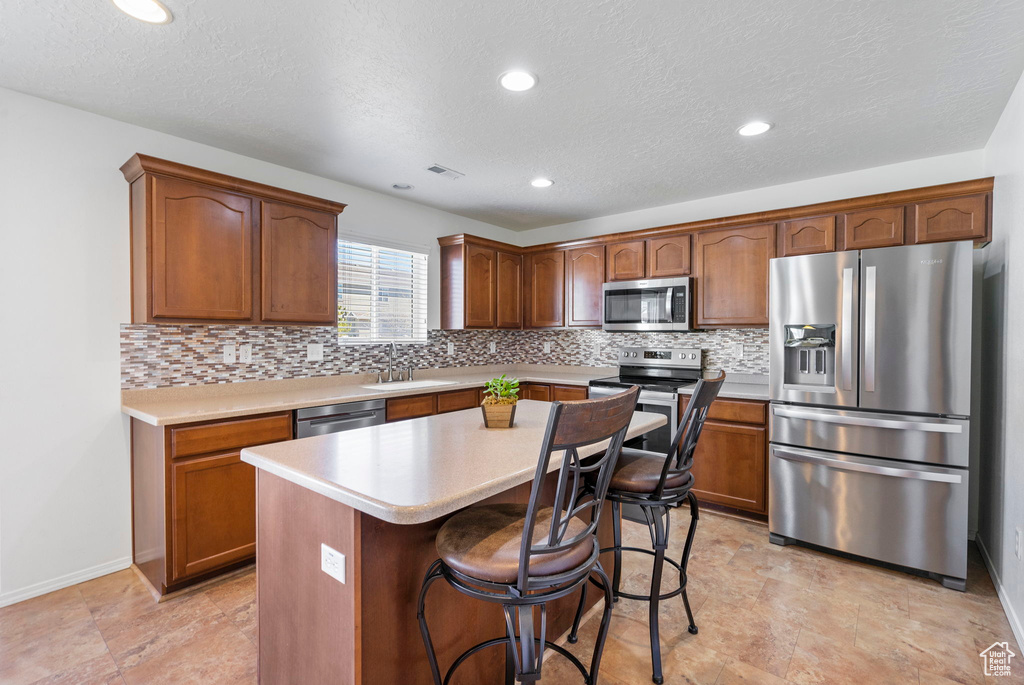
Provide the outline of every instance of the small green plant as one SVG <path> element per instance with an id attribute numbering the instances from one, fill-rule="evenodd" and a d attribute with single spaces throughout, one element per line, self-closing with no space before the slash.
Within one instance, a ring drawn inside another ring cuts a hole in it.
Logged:
<path id="1" fill-rule="evenodd" d="M 507 378 L 504 373 L 500 376 L 491 380 L 486 383 L 486 392 L 485 404 L 514 404 L 518 402 L 519 380 L 514 378 Z"/>

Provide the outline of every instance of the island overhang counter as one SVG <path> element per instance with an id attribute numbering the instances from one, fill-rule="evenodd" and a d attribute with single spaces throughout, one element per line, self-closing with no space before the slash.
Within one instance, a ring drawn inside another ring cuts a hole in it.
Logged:
<path id="1" fill-rule="evenodd" d="M 415 615 L 416 600 L 424 573 L 437 556 L 433 541 L 439 528 L 454 512 L 481 502 L 527 502 L 551 406 L 548 402 L 519 401 L 514 429 L 484 429 L 480 410 L 468 410 L 246 449 L 241 458 L 257 468 L 257 556 L 259 679 L 261 684 L 320 683 L 363 685 L 430 684 L 431 678 Z M 501 606 L 473 601 L 440 582 L 432 588 L 426 606 L 442 665 L 473 643 L 505 633 Z M 504 651 L 492 648 L 474 656 L 458 673 L 456 683 L 501 683 L 504 677 Z M 570 596 L 550 607 L 548 634 L 556 637 L 570 626 L 577 598 Z M 322 544 L 346 556 L 344 584 L 321 570 Z M 636 412 L 626 437 L 631 439 L 665 424 L 662 415 Z M 604 520 L 599 531 L 603 546 L 610 544 L 610 520 Z M 603 449 L 599 444 L 580 454 L 586 457 Z M 604 555 L 602 562 L 610 574 L 612 555 Z"/>

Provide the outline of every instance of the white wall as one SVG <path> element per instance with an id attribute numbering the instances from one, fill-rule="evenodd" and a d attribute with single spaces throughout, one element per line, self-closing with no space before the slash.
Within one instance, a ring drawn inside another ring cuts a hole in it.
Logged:
<path id="1" fill-rule="evenodd" d="M 1024 338 L 1024 81 L 1022 77 L 984 150 L 986 174 L 995 176 L 993 243 L 986 248 L 983 282 L 983 361 L 980 385 L 982 396 L 982 418 L 981 516 L 978 537 L 1016 634 L 1018 644 L 1024 644 L 1024 563 L 1014 555 L 1014 534 L 1019 527 L 1024 538 L 1024 349 L 1020 346 Z"/>
<path id="2" fill-rule="evenodd" d="M 136 151 L 350 204 L 338 221 L 341 230 L 418 243 L 433 248 L 431 326 L 438 323 L 437 236 L 467 232 L 510 242 L 516 235 L 500 228 L 9 91 L 0 88 L 0 292 L 4 307 L 0 354 L 0 606 L 129 565 L 131 549 L 128 429 L 119 411 L 119 324 L 129 321 L 129 241 L 128 186 L 117 168 Z"/>
<path id="3" fill-rule="evenodd" d="M 615 232 L 633 230 L 795 206 L 984 177 L 983 152 L 979 150 L 918 160 L 735 193 L 534 229 L 520 233 L 520 244 L 529 245 L 576 239 Z"/>

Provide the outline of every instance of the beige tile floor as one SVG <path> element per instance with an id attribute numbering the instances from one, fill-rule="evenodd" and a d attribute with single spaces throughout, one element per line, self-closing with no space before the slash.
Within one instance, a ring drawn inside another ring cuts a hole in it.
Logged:
<path id="1" fill-rule="evenodd" d="M 691 561 L 690 597 L 700 631 L 696 636 L 688 634 L 681 600 L 667 601 L 662 610 L 662 642 L 666 683 L 840 685 L 891 684 L 939 685 L 985 683 L 979 652 L 994 642 L 1006 640 L 1020 654 L 985 568 L 973 547 L 967 594 L 952 592 L 930 581 L 799 548 L 770 546 L 764 526 L 706 512 L 702 517 Z M 255 683 L 255 575 L 251 571 L 157 605 L 130 569 L 0 610 L 0 685 L 30 684 Z M 616 607 L 600 681 L 609 685 L 642 685 L 650 682 L 646 604 L 623 599 Z M 648 558 L 637 555 L 624 563 L 625 587 L 640 592 L 649 579 Z M 566 662 L 555 655 L 545 663 L 544 685 L 580 682 Z M 586 622 L 573 652 L 588 660 L 597 627 L 597 619 Z M 625 536 L 632 545 L 649 542 L 645 528 L 626 523 Z M 673 520 L 673 550 L 682 548 L 686 513 Z M 991 679 L 1003 683 L 1024 683 L 1024 655 L 1011 678 Z"/>

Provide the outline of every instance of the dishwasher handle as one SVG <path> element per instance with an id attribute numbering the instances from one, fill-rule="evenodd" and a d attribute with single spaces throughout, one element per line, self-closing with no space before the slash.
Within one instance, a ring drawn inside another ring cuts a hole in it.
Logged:
<path id="1" fill-rule="evenodd" d="M 355 412 L 342 415 L 335 415 L 327 417 L 301 421 L 299 422 L 309 426 L 317 426 L 327 424 L 341 424 L 358 421 L 363 421 L 367 418 L 374 418 L 378 416 L 380 410 L 368 410 L 370 411 Z"/>
<path id="2" fill-rule="evenodd" d="M 789 461 L 806 463 L 823 466 L 836 470 L 850 471 L 892 477 L 958 484 L 962 482 L 962 475 L 944 472 L 884 466 L 857 461 L 850 461 L 831 457 L 809 450 L 772 445 L 772 456 Z"/>

